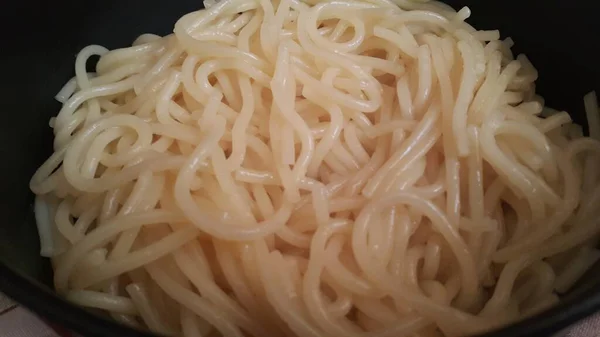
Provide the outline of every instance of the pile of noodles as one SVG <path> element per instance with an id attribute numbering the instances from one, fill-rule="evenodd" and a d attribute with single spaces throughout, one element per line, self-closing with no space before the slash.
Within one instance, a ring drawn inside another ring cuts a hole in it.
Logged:
<path id="1" fill-rule="evenodd" d="M 497 31 L 479 31 L 464 22 L 471 15 L 468 7 L 456 12 L 442 3 L 380 0 L 226 0 L 180 18 L 170 36 L 141 35 L 131 47 L 110 51 L 94 44 L 77 54 L 74 78 L 56 95 L 63 107 L 50 124 L 54 131 L 54 152 L 31 179 L 43 255 L 53 258 L 55 289 L 73 303 L 107 312 L 125 324 L 171 335 L 240 337 L 244 336 L 353 337 L 446 336 L 465 335 L 496 327 L 549 308 L 600 258 L 598 249 L 600 124 L 595 93 L 585 97 L 591 136 L 587 138 L 566 112 L 545 108 L 543 99 L 535 94 L 536 71 L 525 56 L 512 57 L 510 39 L 501 41 Z M 93 55 L 101 56 L 94 73 L 86 73 L 86 61 Z"/>

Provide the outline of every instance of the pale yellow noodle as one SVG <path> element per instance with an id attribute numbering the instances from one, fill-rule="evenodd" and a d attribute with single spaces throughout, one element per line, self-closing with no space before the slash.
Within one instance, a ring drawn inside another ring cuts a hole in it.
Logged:
<path id="1" fill-rule="evenodd" d="M 32 176 L 29 187 L 37 195 L 34 204 L 42 254 L 53 259 L 55 289 L 74 304 L 103 310 L 120 323 L 168 335 L 189 337 L 216 336 L 338 337 L 461 336 L 475 334 L 519 320 L 555 305 L 598 260 L 600 181 L 600 117 L 594 92 L 584 98 L 590 137 L 564 112 L 548 108 L 534 90 L 538 73 L 525 55 L 512 55 L 512 39 L 501 40 L 498 30 L 480 31 L 465 22 L 473 14 L 467 7 L 456 11 L 436 1 L 388 0 L 299 1 L 293 0 L 227 0 L 204 2 L 209 8 L 182 16 L 170 36 L 142 35 L 129 47 L 110 51 L 96 44 L 83 48 L 74 61 L 75 74 L 55 96 L 63 107 L 49 123 L 54 133 L 54 151 Z M 95 71 L 87 72 L 88 59 L 99 56 Z"/>

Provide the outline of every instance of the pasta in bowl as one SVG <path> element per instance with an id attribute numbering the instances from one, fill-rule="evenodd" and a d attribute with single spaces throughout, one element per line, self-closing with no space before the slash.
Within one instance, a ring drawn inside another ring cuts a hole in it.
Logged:
<path id="1" fill-rule="evenodd" d="M 31 179 L 42 255 L 52 258 L 55 290 L 66 299 L 81 306 L 104 310 L 121 323 L 163 334 L 190 336 L 465 336 L 494 329 L 550 308 L 599 258 L 597 213 L 600 124 L 595 92 L 585 96 L 589 136 L 564 112 L 548 108 L 535 90 L 537 71 L 524 55 L 513 56 L 511 39 L 501 39 L 498 31 L 477 30 L 464 21 L 472 14 L 466 7 L 456 12 L 442 3 L 402 1 L 276 1 L 230 0 L 206 4 L 207 8 L 182 16 L 169 36 L 141 35 L 131 47 L 113 50 L 92 44 L 76 55 L 75 76 L 55 97 L 63 106 L 50 123 L 54 133 L 54 152 Z M 89 57 L 101 56 L 93 73 L 85 69 Z"/>

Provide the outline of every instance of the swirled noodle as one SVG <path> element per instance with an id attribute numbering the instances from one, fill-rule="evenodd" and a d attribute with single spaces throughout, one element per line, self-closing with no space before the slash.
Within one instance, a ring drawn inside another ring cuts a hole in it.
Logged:
<path id="1" fill-rule="evenodd" d="M 585 97 L 591 138 L 570 121 L 569 113 L 548 109 L 535 91 L 536 70 L 524 55 L 512 56 L 512 39 L 500 41 L 498 31 L 479 31 L 465 22 L 471 13 L 467 7 L 457 12 L 438 2 L 370 0 L 312 1 L 225 0 L 204 2 L 208 8 L 182 16 L 170 36 L 142 35 L 130 47 L 110 51 L 98 45 L 84 48 L 77 57 L 74 76 L 55 97 L 63 107 L 50 122 L 55 134 L 54 152 L 30 180 L 43 255 L 53 258 L 55 290 L 77 305 L 103 310 L 122 323 L 169 335 L 241 337 L 245 336 L 356 337 L 468 335 L 504 325 L 553 306 L 600 257 L 597 248 L 600 189 L 599 178 L 600 124 L 595 93 Z M 87 73 L 85 64 L 92 55 L 101 56 L 94 73 Z"/>

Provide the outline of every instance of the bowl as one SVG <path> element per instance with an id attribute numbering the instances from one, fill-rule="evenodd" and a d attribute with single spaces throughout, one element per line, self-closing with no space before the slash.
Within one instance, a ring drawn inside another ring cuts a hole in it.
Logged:
<path id="1" fill-rule="evenodd" d="M 0 207 L 3 218 L 0 224 L 0 290 L 47 320 L 88 337 L 132 336 L 154 336 L 149 333 L 128 328 L 62 300 L 52 291 L 52 270 L 48 260 L 39 256 L 40 250 L 33 212 L 33 196 L 28 187 L 29 180 L 36 169 L 52 151 L 52 133 L 48 123 L 50 117 L 56 114 L 60 107 L 53 97 L 65 82 L 73 76 L 75 55 L 83 47 L 90 44 L 99 44 L 111 49 L 128 45 L 141 33 L 168 34 L 179 17 L 200 7 L 201 1 L 181 0 L 166 2 L 157 0 L 53 1 L 4 1 L 0 8 L 3 17 L 0 21 L 1 31 L 5 32 L 0 56 L 3 84 L 0 93 L 0 105 L 4 116 L 0 125 L 0 148 L 4 162 L 1 166 L 0 185 L 2 190 Z M 600 10 L 600 2 L 577 0 L 555 2 L 538 0 L 519 1 L 515 0 L 453 0 L 445 2 L 456 8 L 469 5 L 473 13 L 468 22 L 479 29 L 499 29 L 504 37 L 512 37 L 515 42 L 515 52 L 525 52 L 540 73 L 537 83 L 538 93 L 545 97 L 548 106 L 569 111 L 576 123 L 586 125 L 582 98 L 588 91 L 600 89 L 600 65 L 595 52 L 596 38 L 600 31 L 600 21 L 596 15 Z M 483 335 L 490 337 L 548 336 L 600 309 L 600 264 L 594 266 L 570 293 L 566 294 L 559 306 L 518 323 Z"/>

